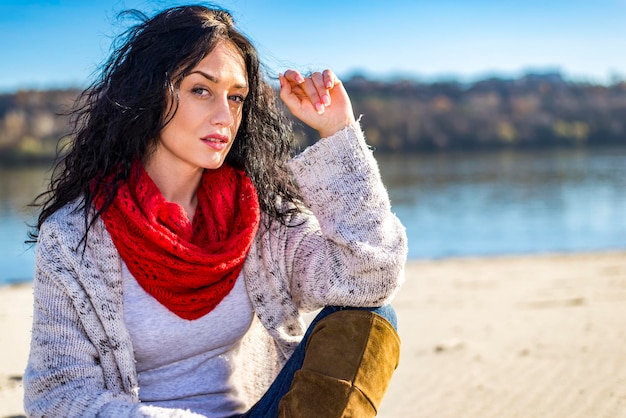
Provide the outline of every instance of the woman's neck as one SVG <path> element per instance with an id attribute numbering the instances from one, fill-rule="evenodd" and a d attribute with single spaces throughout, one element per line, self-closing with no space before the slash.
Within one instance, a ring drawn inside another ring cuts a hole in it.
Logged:
<path id="1" fill-rule="evenodd" d="M 160 164 L 152 164 L 149 161 L 145 166 L 145 170 L 157 186 L 166 201 L 178 204 L 185 210 L 189 219 L 192 220 L 194 215 L 197 204 L 197 191 L 201 181 L 203 169 L 199 168 L 188 168 L 170 167 Z"/>

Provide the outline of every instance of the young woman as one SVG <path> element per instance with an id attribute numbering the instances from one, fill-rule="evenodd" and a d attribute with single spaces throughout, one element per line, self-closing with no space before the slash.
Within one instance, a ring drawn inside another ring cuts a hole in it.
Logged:
<path id="1" fill-rule="evenodd" d="M 126 31 L 96 82 L 83 93 L 76 111 L 71 146 L 59 164 L 42 202 L 37 230 L 34 315 L 30 357 L 24 378 L 25 408 L 30 417 L 219 417 L 242 416 L 327 417 L 374 416 L 399 358 L 399 342 L 391 300 L 401 283 L 407 248 L 405 229 L 390 210 L 390 204 L 373 157 L 354 118 L 348 95 L 333 71 L 316 72 L 306 78 L 292 69 L 279 76 L 281 99 L 294 116 L 319 132 L 322 139 L 292 159 L 293 138 L 288 124 L 278 109 L 271 86 L 264 81 L 255 48 L 235 27 L 229 13 L 216 7 L 186 6 L 166 10 Z M 307 331 L 301 314 L 320 309 Z"/>

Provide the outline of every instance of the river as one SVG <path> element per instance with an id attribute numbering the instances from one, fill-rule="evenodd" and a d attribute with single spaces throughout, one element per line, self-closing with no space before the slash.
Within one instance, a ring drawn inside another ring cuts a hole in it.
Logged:
<path id="1" fill-rule="evenodd" d="M 377 155 L 382 175 L 390 195 L 393 210 L 406 226 L 409 239 L 409 259 L 419 259 L 516 254 L 626 250 L 626 148 L 582 149 L 400 155 Z M 25 206 L 44 188 L 48 174 L 42 167 L 0 168 L 0 284 L 31 279 L 34 261 L 34 248 L 23 243 L 28 229 L 26 224 L 34 222 L 34 213 Z"/>

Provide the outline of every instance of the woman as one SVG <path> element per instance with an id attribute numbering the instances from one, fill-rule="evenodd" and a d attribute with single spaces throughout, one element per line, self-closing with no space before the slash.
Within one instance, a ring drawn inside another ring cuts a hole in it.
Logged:
<path id="1" fill-rule="evenodd" d="M 291 69 L 280 75 L 280 97 L 294 116 L 318 131 L 323 139 L 291 160 L 292 132 L 275 104 L 273 90 L 263 79 L 255 49 L 235 27 L 228 12 L 196 5 L 168 9 L 130 29 L 106 64 L 99 80 L 84 92 L 76 112 L 71 148 L 61 162 L 43 201 L 38 224 L 34 293 L 35 299 L 31 351 L 24 379 L 25 409 L 30 416 L 81 417 L 373 416 L 398 362 L 399 344 L 393 311 L 388 304 L 400 285 L 407 250 L 405 230 L 393 214 L 374 159 L 364 140 L 341 81 L 329 70 L 306 77 Z M 301 314 L 323 308 L 306 333 Z"/>

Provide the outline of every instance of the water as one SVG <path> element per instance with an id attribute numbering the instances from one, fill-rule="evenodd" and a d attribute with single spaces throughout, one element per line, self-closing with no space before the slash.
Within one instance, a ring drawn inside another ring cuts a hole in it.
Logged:
<path id="1" fill-rule="evenodd" d="M 0 284 L 11 282 L 28 281 L 32 277 L 34 262 L 34 251 L 32 246 L 24 243 L 27 238 L 28 224 L 32 224 L 35 219 L 35 213 L 33 209 L 28 207 L 36 195 L 44 190 L 46 180 L 48 176 L 47 171 L 43 168 L 24 167 L 6 168 L 0 167 Z"/>
<path id="2" fill-rule="evenodd" d="M 589 150 L 511 151 L 484 153 L 377 156 L 383 177 L 389 191 L 394 211 L 406 226 L 409 239 L 409 258 L 414 259 L 515 254 L 594 251 L 626 249 L 626 148 Z M 33 222 L 34 213 L 24 208 L 45 185 L 47 174 L 43 168 L 0 168 L 0 283 L 31 279 L 34 261 L 34 251 L 23 243 L 27 231 L 26 222 Z"/>
<path id="3" fill-rule="evenodd" d="M 394 210 L 407 228 L 409 239 L 409 258 L 433 258 L 557 252 L 572 252 L 626 249 L 626 149 L 616 149 L 528 151 L 443 155 L 391 156 L 379 158 L 382 172 L 388 186 Z"/>

